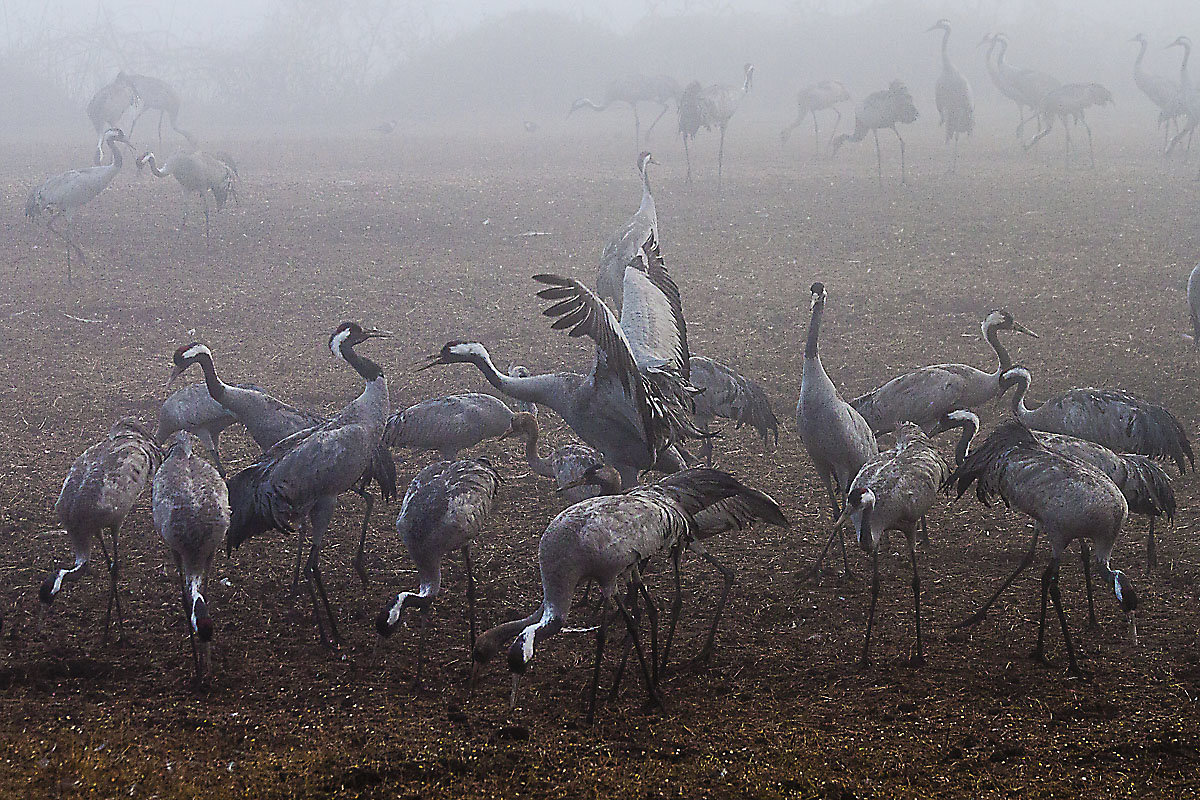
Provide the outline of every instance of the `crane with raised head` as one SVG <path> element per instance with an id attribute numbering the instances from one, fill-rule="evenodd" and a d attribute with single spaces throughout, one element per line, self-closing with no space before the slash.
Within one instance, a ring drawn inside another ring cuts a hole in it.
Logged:
<path id="1" fill-rule="evenodd" d="M 970 135 L 974 128 L 974 103 L 970 85 L 966 77 L 951 61 L 948 50 L 948 43 L 951 31 L 949 20 L 942 18 L 925 31 L 942 30 L 941 55 L 942 67 L 935 86 L 935 100 L 947 143 L 953 141 L 954 146 L 951 172 L 955 171 L 957 167 L 959 138 L 963 135 Z"/>

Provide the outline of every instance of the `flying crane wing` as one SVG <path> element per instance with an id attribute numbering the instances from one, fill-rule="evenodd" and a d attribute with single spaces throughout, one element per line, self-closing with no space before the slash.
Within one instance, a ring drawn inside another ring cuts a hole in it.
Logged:
<path id="1" fill-rule="evenodd" d="M 688 350 L 686 327 L 679 288 L 668 273 L 653 230 L 625 269 L 623 284 L 624 297 L 620 324 L 639 368 L 643 370 L 669 368 L 687 380 L 690 369 L 690 354 Z"/>

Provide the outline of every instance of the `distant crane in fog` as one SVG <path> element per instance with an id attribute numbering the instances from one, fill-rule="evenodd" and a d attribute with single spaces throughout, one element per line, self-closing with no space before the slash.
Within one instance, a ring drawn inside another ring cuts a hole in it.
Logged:
<path id="1" fill-rule="evenodd" d="M 67 245 L 67 271 L 68 283 L 72 283 L 71 250 L 75 251 L 81 263 L 86 264 L 86 259 L 82 250 L 71 235 L 71 225 L 75 210 L 94 199 L 106 188 L 122 167 L 123 160 L 116 143 L 129 143 L 123 131 L 115 127 L 106 130 L 98 146 L 99 150 L 108 149 L 113 160 L 106 165 L 68 171 L 47 180 L 29 195 L 25 209 L 26 217 L 33 219 L 45 216 L 47 229 Z M 61 216 L 66 220 L 66 230 L 59 230 L 53 223 Z"/>
<path id="2" fill-rule="evenodd" d="M 223 209 L 229 196 L 235 193 L 235 170 L 226 163 L 213 155 L 198 150 L 190 153 L 178 153 L 168 158 L 160 169 L 153 152 L 144 153 L 136 162 L 139 172 L 144 164 L 148 164 L 152 173 L 159 178 L 173 176 L 186 193 L 199 195 L 204 209 L 206 244 L 210 237 L 210 217 L 207 197 L 211 192 L 218 210 Z M 186 205 L 184 216 L 186 222 Z"/>
<path id="3" fill-rule="evenodd" d="M 641 102 L 660 105 L 660 114 L 655 118 L 647 132 L 647 139 L 657 123 L 670 107 L 670 103 L 677 102 L 680 95 L 680 90 L 677 80 L 667 75 L 648 76 L 641 74 L 633 74 L 612 81 L 606 89 L 603 102 L 599 104 L 585 97 L 575 100 L 568 113 L 568 117 L 581 108 L 590 108 L 597 111 L 604 111 L 614 103 L 622 102 L 628 104 L 633 111 L 635 122 L 635 144 L 641 145 L 640 120 L 638 106 Z"/>
<path id="4" fill-rule="evenodd" d="M 782 130 L 780 136 L 782 143 L 786 143 L 792 131 L 804 122 L 805 118 L 811 114 L 813 120 L 815 147 L 816 153 L 819 154 L 820 146 L 820 138 L 817 112 L 828 109 L 835 112 L 836 118 L 830 137 L 831 142 L 840 124 L 841 114 L 836 105 L 851 98 L 844 84 L 835 80 L 825 80 L 803 87 L 797 95 L 797 119 Z"/>
<path id="5" fill-rule="evenodd" d="M 1192 342 L 1195 347 L 1200 348 L 1200 265 L 1197 265 L 1190 274 L 1187 284 L 1187 298 L 1189 309 L 1189 315 L 1192 327 L 1193 333 L 1189 335 L 1185 333 L 1184 338 Z"/>
<path id="6" fill-rule="evenodd" d="M 1197 124 L 1200 124 L 1200 92 L 1196 91 L 1192 83 L 1188 67 L 1192 45 L 1190 38 L 1186 36 L 1180 36 L 1166 47 L 1183 47 L 1184 55 L 1180 67 L 1179 96 L 1187 118 L 1187 125 L 1176 133 L 1167 146 L 1166 155 L 1170 154 L 1187 135 L 1189 146 Z"/>
<path id="7" fill-rule="evenodd" d="M 1085 118 L 1085 110 L 1093 105 L 1104 106 L 1114 102 L 1110 91 L 1099 83 L 1072 83 L 1063 85 L 1048 93 L 1043 99 L 1039 110 L 1042 128 L 1025 146 L 1026 151 L 1051 132 L 1056 118 L 1061 122 L 1064 130 L 1066 145 L 1065 157 L 1068 167 L 1070 163 L 1071 145 L 1069 117 L 1074 125 L 1082 124 L 1088 135 L 1090 166 L 1095 167 L 1092 131 Z"/>
<path id="8" fill-rule="evenodd" d="M 1180 117 L 1187 115 L 1179 83 L 1167 77 L 1148 73 L 1142 65 L 1148 48 L 1148 39 L 1144 33 L 1140 33 L 1130 39 L 1130 42 L 1138 42 L 1140 46 L 1134 65 L 1134 80 L 1137 87 L 1159 108 L 1158 126 L 1163 128 L 1163 149 L 1166 150 L 1172 124 L 1180 130 Z"/>
<path id="9" fill-rule="evenodd" d="M 120 72 L 115 80 L 129 86 L 135 94 L 137 101 L 142 107 L 131 123 L 129 133 L 131 138 L 137 121 L 148 111 L 155 110 L 159 111 L 158 132 L 159 145 L 162 143 L 162 126 L 164 115 L 170 119 L 170 127 L 186 139 L 195 147 L 197 142 L 192 135 L 178 127 L 177 118 L 180 109 L 181 101 L 179 94 L 165 81 L 151 76 Z"/>
<path id="10" fill-rule="evenodd" d="M 897 124 L 912 124 L 919 116 L 909 90 L 903 82 L 895 79 L 886 90 L 874 92 L 862 101 L 856 108 L 855 131 L 851 134 L 840 134 L 832 140 L 832 155 L 836 153 L 846 141 L 859 142 L 870 132 L 874 134 L 877 162 L 877 179 L 882 184 L 881 155 L 877 131 L 885 128 L 892 129 L 899 141 L 902 167 L 901 184 L 906 183 L 905 144 L 897 128 Z"/>
<path id="11" fill-rule="evenodd" d="M 723 160 L 723 147 L 728 125 L 743 99 L 752 91 L 755 66 L 747 62 L 744 66 L 744 82 L 740 89 L 726 84 L 718 84 L 703 88 L 695 81 L 686 88 L 679 101 L 679 130 L 683 135 L 687 165 L 687 181 L 691 183 L 690 153 L 687 140 L 694 139 L 701 126 L 710 131 L 714 125 L 719 129 L 720 139 L 718 158 L 718 188 L 721 184 Z"/>
<path id="12" fill-rule="evenodd" d="M 97 137 L 102 137 L 107 129 L 117 127 L 123 115 L 137 100 L 137 95 L 131 86 L 118 78 L 97 90 L 87 105 L 86 112 L 95 130 Z M 98 150 L 95 163 L 99 164 L 103 156 L 103 152 Z"/>
<path id="13" fill-rule="evenodd" d="M 995 67 L 999 78 L 1016 96 L 1009 94 L 1018 104 L 1021 114 L 1021 118 L 1016 130 L 1016 137 L 1020 138 L 1026 123 L 1038 116 L 1042 101 L 1048 93 L 1061 85 L 1060 81 L 1047 73 L 1032 69 L 1013 66 L 1006 61 L 1006 54 L 1009 42 L 1005 33 L 997 33 L 993 38 L 999 46 Z M 1028 116 L 1023 115 L 1025 106 L 1031 110 Z"/>
<path id="14" fill-rule="evenodd" d="M 946 142 L 954 141 L 954 153 L 951 171 L 956 171 L 957 165 L 959 139 L 963 134 L 970 135 L 974 127 L 974 107 L 971 89 L 966 77 L 953 65 L 948 54 L 948 42 L 951 32 L 950 22 L 944 18 L 939 20 L 925 32 L 939 30 L 943 31 L 941 49 L 942 69 L 935 86 L 935 101 L 940 117 L 940 124 L 944 127 Z"/>

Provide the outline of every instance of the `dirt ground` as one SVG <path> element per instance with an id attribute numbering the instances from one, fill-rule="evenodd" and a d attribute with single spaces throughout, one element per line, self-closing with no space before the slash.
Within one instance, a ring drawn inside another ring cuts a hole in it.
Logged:
<path id="1" fill-rule="evenodd" d="M 125 412 L 152 421 L 178 344 L 206 341 L 227 381 L 252 380 L 294 404 L 330 412 L 357 395 L 361 382 L 325 348 L 328 333 L 346 318 L 397 331 L 398 337 L 361 348 L 386 366 L 394 406 L 487 384 L 469 364 L 417 372 L 414 365 L 450 338 L 484 341 L 502 368 L 517 360 L 537 371 L 588 368 L 588 345 L 551 331 L 529 275 L 550 270 L 591 279 L 601 244 L 639 202 L 630 131 L 614 123 L 458 133 L 220 142 L 241 161 L 240 203 L 215 216 L 208 249 L 197 205 L 181 229 L 179 188 L 128 168 L 78 219 L 77 230 L 92 264 L 66 286 L 61 247 L 19 213 L 31 184 L 89 158 L 87 146 L 8 144 L 0 158 L 1 231 L 7 256 L 0 294 L 0 610 L 0 795 L 7 797 L 648 797 L 1188 797 L 1200 781 L 1197 492 L 1190 474 L 1177 482 L 1180 511 L 1173 528 L 1160 529 L 1160 570 L 1144 566 L 1145 519 L 1131 519 L 1113 557 L 1139 591 L 1141 645 L 1134 647 L 1110 590 L 1098 591 L 1099 629 L 1088 631 L 1079 558 L 1064 559 L 1064 596 L 1088 678 L 1069 679 L 1057 626 L 1050 625 L 1050 666 L 1033 664 L 1040 567 L 1030 570 L 969 636 L 955 630 L 1027 549 L 1026 521 L 1001 507 L 984 510 L 973 497 L 938 503 L 920 553 L 928 665 L 907 666 L 913 637 L 910 574 L 901 536 L 881 560 L 884 574 L 872 668 L 856 668 L 868 603 L 867 558 L 852 550 L 855 580 L 801 581 L 831 522 L 793 422 L 812 280 L 828 286 L 823 363 L 847 397 L 868 390 L 901 371 L 939 361 L 993 364 L 977 328 L 988 308 L 1005 307 L 1042 338 L 1009 338 L 1015 358 L 1033 371 L 1032 401 L 1078 385 L 1116 386 L 1165 403 L 1194 431 L 1196 357 L 1186 342 L 1185 282 L 1197 255 L 1194 168 L 1161 165 L 1150 130 L 1098 136 L 1096 170 L 1063 169 L 1058 136 L 1030 156 L 1000 133 L 966 142 L 958 175 L 945 175 L 946 153 L 927 120 L 908 133 L 910 185 L 899 186 L 894 138 L 883 136 L 887 180 L 876 185 L 872 143 L 848 146 L 835 160 L 815 159 L 801 131 L 786 150 L 768 125 L 730 129 L 723 193 L 716 193 L 716 136 L 702 136 L 692 154 L 698 182 L 686 186 L 681 144 L 656 131 L 654 180 L 665 256 L 683 292 L 692 351 L 725 361 L 765 385 L 784 429 L 777 449 L 731 428 L 718 443 L 719 464 L 780 500 L 794 525 L 715 540 L 711 550 L 738 574 L 711 664 L 693 665 L 720 582 L 697 559 L 686 562 L 684 620 L 661 711 L 643 711 L 644 688 L 632 673 L 586 729 L 582 725 L 593 637 L 564 633 L 541 648 L 511 711 L 504 660 L 490 664 L 469 701 L 465 580 L 459 559 L 449 559 L 422 690 L 413 692 L 416 625 L 380 643 L 371 622 L 387 597 L 416 583 L 392 523 L 399 506 L 380 507 L 372 520 L 365 590 L 350 567 L 362 505 L 352 495 L 341 503 L 323 558 L 347 645 L 332 653 L 317 643 L 307 598 L 290 593 L 295 541 L 274 533 L 217 560 L 209 596 L 217 625 L 211 685 L 194 692 L 175 582 L 144 497 L 125 526 L 122 588 L 127 609 L 125 642 L 101 645 L 106 582 L 98 575 L 69 587 L 37 630 L 37 584 L 70 556 L 52 509 L 70 462 Z M 484 445 L 507 480 L 475 552 L 482 628 L 533 609 L 540 598 L 535 543 L 561 504 L 547 483 L 530 475 L 511 443 Z M 253 443 L 233 428 L 225 436 L 228 463 L 248 464 Z M 429 458 L 404 454 L 399 470 L 405 484 Z M 556 418 L 549 439 L 565 443 L 568 432 Z M 590 625 L 594 613 L 581 608 L 571 624 Z"/>

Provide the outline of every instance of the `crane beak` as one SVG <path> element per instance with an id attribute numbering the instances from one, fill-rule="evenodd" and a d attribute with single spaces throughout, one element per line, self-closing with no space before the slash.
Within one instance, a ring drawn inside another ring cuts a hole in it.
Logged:
<path id="1" fill-rule="evenodd" d="M 977 47 L 980 47 L 993 41 L 993 36 L 990 34 L 985 34 L 984 36 L 978 44 Z"/>
<path id="2" fill-rule="evenodd" d="M 166 384 L 165 389 L 169 389 L 181 375 L 183 371 L 177 364 L 173 369 Z"/>
<path id="3" fill-rule="evenodd" d="M 849 519 L 850 513 L 848 507 L 843 509 L 843 511 L 839 518 L 835 522 L 831 533 L 835 532 Z"/>
<path id="4" fill-rule="evenodd" d="M 416 371 L 423 371 L 432 367 L 444 364 L 445 363 L 442 359 L 440 354 L 435 354 L 428 357 L 424 364 L 417 367 Z"/>
<path id="5" fill-rule="evenodd" d="M 1040 336 L 1033 331 L 1019 323 L 1015 322 L 1014 321 L 1013 326 L 1014 331 L 1022 333 L 1035 338 L 1040 338 Z"/>
<path id="6" fill-rule="evenodd" d="M 934 24 L 925 31 L 926 32 L 931 32 L 940 29 L 940 27 L 938 24 Z"/>
<path id="7" fill-rule="evenodd" d="M 393 336 L 392 332 L 380 329 L 371 329 L 364 332 L 365 338 L 389 338 Z"/>
<path id="8" fill-rule="evenodd" d="M 585 485 L 585 482 L 583 478 L 578 478 L 568 482 L 559 487 L 556 491 L 559 493 L 563 493 L 570 489 L 579 487 Z"/>

